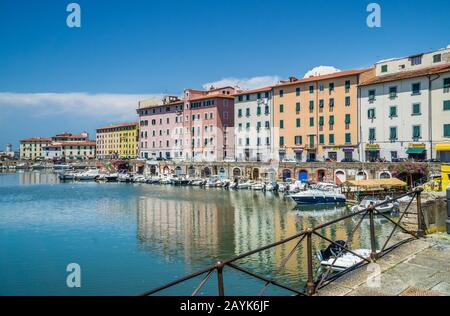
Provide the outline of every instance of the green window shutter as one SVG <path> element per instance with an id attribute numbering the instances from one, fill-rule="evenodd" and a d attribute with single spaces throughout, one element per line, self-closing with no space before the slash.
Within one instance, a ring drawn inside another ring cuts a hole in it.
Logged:
<path id="1" fill-rule="evenodd" d="M 297 118 L 296 121 L 296 127 L 299 128 L 301 124 L 299 123 L 301 123 L 300 118 Z"/>
<path id="2" fill-rule="evenodd" d="M 346 80 L 348 81 L 345 81 L 345 89 L 348 90 L 350 89 L 351 84 L 350 80 Z"/>
<path id="3" fill-rule="evenodd" d="M 413 126 L 413 138 L 420 138 L 421 136 L 421 130 L 420 126 Z"/>
<path id="4" fill-rule="evenodd" d="M 444 137 L 450 137 L 450 124 L 444 124 Z"/>
<path id="5" fill-rule="evenodd" d="M 257 115 L 261 115 L 261 108 L 259 105 L 257 108 Z"/>
<path id="6" fill-rule="evenodd" d="M 397 128 L 395 127 L 391 127 L 390 130 L 390 140 L 396 140 L 397 138 Z"/>
<path id="7" fill-rule="evenodd" d="M 300 104 L 298 101 L 296 104 L 296 112 L 300 112 Z"/>
<path id="8" fill-rule="evenodd" d="M 351 143 L 351 133 L 346 133 L 345 136 L 345 142 L 347 143 Z"/>
<path id="9" fill-rule="evenodd" d="M 282 104 L 280 104 L 279 109 L 280 113 L 283 113 L 284 111 L 284 105 Z"/>
<path id="10" fill-rule="evenodd" d="M 279 140 L 279 144 L 280 146 L 284 146 L 284 138 L 282 135 Z"/>
<path id="11" fill-rule="evenodd" d="M 444 84 L 443 84 L 445 89 L 449 89 L 450 87 L 450 78 L 445 78 L 444 80 Z"/>
<path id="12" fill-rule="evenodd" d="M 329 137 L 329 144 L 332 144 L 330 145 L 334 144 L 334 134 L 330 134 Z"/>
<path id="13" fill-rule="evenodd" d="M 324 100 L 322 99 L 320 100 L 319 101 L 319 107 L 322 108 L 324 107 Z"/>
<path id="14" fill-rule="evenodd" d="M 300 96 L 300 89 L 298 86 L 296 89 L 296 96 Z"/>
<path id="15" fill-rule="evenodd" d="M 314 119 L 312 116 L 310 119 L 310 125 L 311 127 L 314 126 Z"/>
<path id="16" fill-rule="evenodd" d="M 443 109 L 446 110 L 450 110 L 450 100 L 445 100 L 447 101 L 444 101 L 443 105 Z"/>
<path id="17" fill-rule="evenodd" d="M 350 106 L 351 104 L 351 98 L 348 96 L 346 96 L 345 99 L 345 104 L 346 106 Z"/>
<path id="18" fill-rule="evenodd" d="M 351 118 L 350 114 L 346 114 L 345 117 L 345 124 L 350 124 L 351 122 Z"/>
<path id="19" fill-rule="evenodd" d="M 239 109 L 238 112 L 238 117 L 242 117 L 242 109 Z"/>
<path id="20" fill-rule="evenodd" d="M 310 146 L 314 146 L 315 143 L 314 138 L 315 136 L 314 135 L 310 135 L 309 138 L 309 140 Z"/>
<path id="21" fill-rule="evenodd" d="M 396 106 L 392 106 L 391 108 L 390 106 L 390 117 L 394 117 L 397 116 L 397 108 Z"/>
<path id="22" fill-rule="evenodd" d="M 324 136 L 325 135 L 321 134 L 319 136 L 319 144 L 324 144 Z"/>
<path id="23" fill-rule="evenodd" d="M 319 125 L 322 126 L 324 125 L 324 118 L 325 117 L 321 116 L 319 118 Z"/>
<path id="24" fill-rule="evenodd" d="M 334 125 L 334 116 L 330 116 L 329 120 L 329 124 L 332 125 Z"/>
<path id="25" fill-rule="evenodd" d="M 388 65 L 382 65 L 381 70 L 382 73 L 384 73 L 388 71 Z"/>
<path id="26" fill-rule="evenodd" d="M 329 101 L 329 106 L 332 107 L 334 106 L 334 98 L 330 98 Z"/>
<path id="27" fill-rule="evenodd" d="M 420 109 L 420 105 L 419 103 L 415 103 L 414 105 L 413 103 L 413 107 L 412 114 L 417 115 L 421 113 Z"/>
<path id="28" fill-rule="evenodd" d="M 280 128 L 283 129 L 284 127 L 284 121 L 282 120 L 280 120 Z"/>
<path id="29" fill-rule="evenodd" d="M 310 111 L 311 110 L 315 109 L 314 108 L 314 101 L 310 101 L 309 104 Z"/>
<path id="30" fill-rule="evenodd" d="M 369 139 L 371 140 L 375 140 L 376 136 L 375 134 L 375 130 L 374 128 L 370 128 L 369 131 Z"/>

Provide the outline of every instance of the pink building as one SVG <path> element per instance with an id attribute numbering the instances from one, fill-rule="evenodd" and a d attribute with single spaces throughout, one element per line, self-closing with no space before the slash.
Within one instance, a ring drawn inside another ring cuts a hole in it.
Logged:
<path id="1" fill-rule="evenodd" d="M 138 112 L 140 119 L 140 157 L 147 159 L 165 159 L 208 160 L 215 161 L 234 156 L 234 94 L 237 89 L 230 87 L 216 89 L 212 88 L 206 91 L 190 89 L 185 90 L 183 100 L 172 96 L 166 97 L 161 104 L 151 104 L 146 101 L 140 102 Z"/>

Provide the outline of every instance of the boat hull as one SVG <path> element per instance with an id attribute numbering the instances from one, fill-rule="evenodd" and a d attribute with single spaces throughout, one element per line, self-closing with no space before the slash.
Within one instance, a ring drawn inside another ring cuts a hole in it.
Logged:
<path id="1" fill-rule="evenodd" d="M 292 199 L 299 205 L 306 205 L 327 204 L 345 204 L 347 199 L 339 197 L 317 196 L 291 196 Z"/>

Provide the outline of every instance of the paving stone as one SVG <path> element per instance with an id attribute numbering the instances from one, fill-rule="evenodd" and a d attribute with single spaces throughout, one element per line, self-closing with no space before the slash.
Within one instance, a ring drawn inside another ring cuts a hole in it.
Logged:
<path id="1" fill-rule="evenodd" d="M 410 287 L 408 288 L 399 295 L 402 296 L 440 296 L 440 293 L 438 292 L 432 291 L 425 289 L 414 287 Z"/>
<path id="2" fill-rule="evenodd" d="M 352 291 L 345 296 L 392 296 L 386 293 L 386 292 L 371 288 L 363 287 L 361 287 L 357 289 Z"/>
<path id="3" fill-rule="evenodd" d="M 350 292 L 352 291 L 352 289 L 337 285 L 331 284 L 319 290 L 317 296 L 344 296 Z"/>
<path id="4" fill-rule="evenodd" d="M 431 289 L 432 290 L 444 294 L 442 295 L 450 296 L 450 283 L 444 282 L 442 282 L 438 284 Z"/>
<path id="5" fill-rule="evenodd" d="M 446 282 L 450 284 L 450 273 L 448 272 L 438 272 L 428 278 L 416 283 L 416 286 L 421 288 L 430 289 L 442 282 Z"/>
<path id="6" fill-rule="evenodd" d="M 394 277 L 399 279 L 403 282 L 409 286 L 414 286 L 418 283 L 428 279 L 433 275 L 437 273 L 438 271 L 432 268 L 422 266 L 409 263 L 402 263 L 384 273 L 383 276 L 388 277 Z"/>

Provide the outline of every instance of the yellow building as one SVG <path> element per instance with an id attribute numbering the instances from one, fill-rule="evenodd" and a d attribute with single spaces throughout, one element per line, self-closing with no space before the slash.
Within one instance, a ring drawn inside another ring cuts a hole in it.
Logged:
<path id="1" fill-rule="evenodd" d="M 52 144 L 52 138 L 30 138 L 28 139 L 24 139 L 20 141 L 20 159 L 29 160 L 34 160 L 41 159 L 45 158 L 45 152 L 44 148 Z"/>
<path id="2" fill-rule="evenodd" d="M 138 123 L 129 123 L 125 124 L 121 124 L 108 126 L 97 129 L 96 142 L 96 155 L 98 159 L 134 159 L 138 157 L 138 146 L 139 130 Z"/>
<path id="3" fill-rule="evenodd" d="M 282 82 L 274 87 L 273 93 L 274 105 L 274 131 L 275 149 L 279 154 L 280 160 L 287 158 L 299 161 L 331 159 L 335 161 L 358 159 L 358 84 L 362 76 L 371 71 L 365 70 L 351 70 L 332 74 L 299 79 L 291 77 L 289 81 Z"/>

